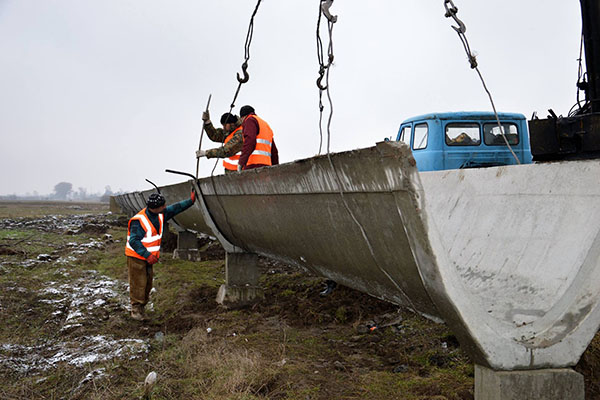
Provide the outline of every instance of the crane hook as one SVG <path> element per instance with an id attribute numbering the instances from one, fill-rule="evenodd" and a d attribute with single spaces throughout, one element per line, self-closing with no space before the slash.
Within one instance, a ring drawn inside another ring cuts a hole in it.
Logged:
<path id="1" fill-rule="evenodd" d="M 444 0 L 444 6 L 446 10 L 445 17 L 449 18 L 453 18 L 459 27 L 453 26 L 451 27 L 458 33 L 463 35 L 466 31 L 466 26 L 457 16 L 458 9 L 455 5 L 452 0 Z M 450 4 L 450 7 L 447 5 Z"/>
<path id="2" fill-rule="evenodd" d="M 322 81 L 323 80 L 326 67 L 322 66 L 321 65 L 319 72 L 319 77 L 316 82 L 317 85 L 320 90 L 327 90 L 327 85 L 323 86 Z"/>
<path id="3" fill-rule="evenodd" d="M 238 82 L 242 84 L 248 82 L 249 80 L 249 75 L 247 71 L 248 66 L 247 62 L 244 62 L 242 65 L 243 78 L 241 78 L 239 73 L 236 73 L 237 78 Z"/>

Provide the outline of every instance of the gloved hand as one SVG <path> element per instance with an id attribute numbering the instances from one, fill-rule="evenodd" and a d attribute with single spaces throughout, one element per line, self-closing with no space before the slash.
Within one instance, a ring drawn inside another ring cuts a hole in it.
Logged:
<path id="1" fill-rule="evenodd" d="M 151 254 L 152 255 L 148 256 L 147 261 L 150 265 L 152 265 L 158 262 L 159 260 L 155 255 Z"/>
<path id="2" fill-rule="evenodd" d="M 196 199 L 196 195 L 195 190 L 192 189 L 190 198 L 192 201 L 192 203 L 194 203 Z"/>
<path id="3" fill-rule="evenodd" d="M 237 171 L 240 172 L 242 171 L 242 166 L 238 164 L 237 167 Z"/>
<path id="4" fill-rule="evenodd" d="M 198 158 L 205 157 L 206 155 L 206 151 L 204 150 L 197 150 L 196 153 L 196 157 Z"/>
<path id="5" fill-rule="evenodd" d="M 208 124 L 210 121 L 210 116 L 208 111 L 204 111 L 202 115 L 202 119 L 204 123 L 204 124 Z"/>

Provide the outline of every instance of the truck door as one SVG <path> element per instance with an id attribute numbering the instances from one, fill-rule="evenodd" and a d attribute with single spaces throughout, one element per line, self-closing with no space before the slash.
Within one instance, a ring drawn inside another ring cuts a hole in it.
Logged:
<path id="1" fill-rule="evenodd" d="M 398 136 L 397 141 L 400 141 L 410 146 L 411 140 L 412 135 L 411 124 L 406 124 L 401 126 Z"/>

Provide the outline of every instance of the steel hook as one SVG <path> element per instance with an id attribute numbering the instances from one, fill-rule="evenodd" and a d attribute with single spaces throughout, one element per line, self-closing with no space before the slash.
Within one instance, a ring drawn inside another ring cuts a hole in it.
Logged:
<path id="1" fill-rule="evenodd" d="M 241 78 L 239 73 L 236 73 L 237 79 L 239 83 L 244 83 L 248 82 L 249 78 L 249 75 L 247 71 L 248 66 L 247 62 L 244 62 L 242 65 L 243 78 Z"/>
<path id="2" fill-rule="evenodd" d="M 322 65 L 319 71 L 319 77 L 316 82 L 317 85 L 320 90 L 326 90 L 327 88 L 327 86 L 323 86 L 322 81 L 324 77 L 325 69 L 327 69 L 323 66 Z"/>
<path id="3" fill-rule="evenodd" d="M 452 0 L 444 0 L 444 6 L 446 10 L 445 17 L 449 18 L 453 18 L 459 27 L 453 26 L 452 27 L 455 31 L 460 34 L 464 34 L 466 31 L 466 26 L 457 16 L 458 8 L 454 4 Z M 450 4 L 450 6 L 447 5 Z"/>

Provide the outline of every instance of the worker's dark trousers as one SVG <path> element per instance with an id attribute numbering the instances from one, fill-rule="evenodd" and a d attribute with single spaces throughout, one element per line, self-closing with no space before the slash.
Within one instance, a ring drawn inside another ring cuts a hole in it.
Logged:
<path id="1" fill-rule="evenodd" d="M 152 288 L 153 272 L 153 267 L 144 260 L 133 257 L 127 256 L 128 269 L 130 292 L 130 300 L 132 306 L 145 306 L 149 300 L 149 295 Z"/>

